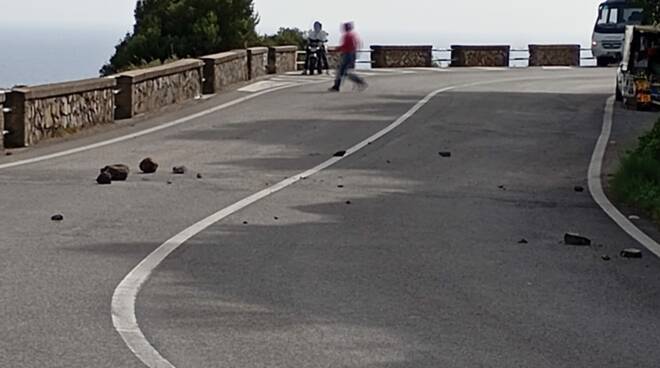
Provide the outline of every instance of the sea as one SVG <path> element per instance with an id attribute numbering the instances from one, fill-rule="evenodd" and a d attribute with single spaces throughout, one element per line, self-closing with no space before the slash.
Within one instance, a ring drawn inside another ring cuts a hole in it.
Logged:
<path id="1" fill-rule="evenodd" d="M 98 77 L 100 68 L 112 57 L 115 46 L 128 30 L 119 28 L 77 29 L 54 29 L 34 27 L 18 27 L 4 28 L 0 24 L 0 89 L 7 89 L 17 85 L 38 85 Z M 433 56 L 439 60 L 438 65 L 447 66 L 448 52 L 440 50 L 447 49 L 454 43 L 447 39 L 438 39 L 429 41 L 429 34 L 408 34 L 404 36 L 375 33 L 364 33 L 363 44 L 431 44 L 438 49 Z M 527 66 L 524 59 L 528 54 L 523 50 L 527 44 L 523 39 L 511 43 L 515 50 L 512 54 L 512 58 L 519 58 L 524 60 L 512 60 L 512 66 L 521 67 Z M 369 68 L 369 53 L 362 53 L 359 57 L 362 61 L 359 68 Z M 475 40 L 483 44 L 503 44 L 502 40 Z M 592 55 L 586 50 L 582 54 L 586 58 Z M 585 59 L 585 65 L 592 65 L 593 61 Z M 588 34 L 581 41 L 588 39 Z M 456 35 L 453 39 L 461 39 Z M 577 42 L 584 44 L 588 42 Z"/>

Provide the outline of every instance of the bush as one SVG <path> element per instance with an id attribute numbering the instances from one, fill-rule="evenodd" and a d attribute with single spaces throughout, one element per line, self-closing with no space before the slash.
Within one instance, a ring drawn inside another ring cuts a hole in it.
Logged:
<path id="1" fill-rule="evenodd" d="M 660 119 L 651 131 L 640 138 L 638 147 L 624 158 L 618 171 L 611 182 L 612 191 L 617 200 L 645 211 L 655 219 L 660 221 Z"/>
<path id="2" fill-rule="evenodd" d="M 275 35 L 267 35 L 261 36 L 259 41 L 260 45 L 267 46 L 283 46 L 294 45 L 301 49 L 305 49 L 306 45 L 306 38 L 304 32 L 297 28 L 280 28 Z"/>

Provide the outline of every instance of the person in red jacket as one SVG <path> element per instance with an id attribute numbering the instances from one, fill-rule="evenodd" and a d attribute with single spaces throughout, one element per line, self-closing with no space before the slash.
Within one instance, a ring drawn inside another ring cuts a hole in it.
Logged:
<path id="1" fill-rule="evenodd" d="M 338 47 L 341 54 L 341 60 L 334 85 L 329 91 L 339 92 L 343 80 L 346 76 L 352 81 L 357 84 L 358 88 L 363 89 L 367 87 L 367 83 L 363 79 L 352 72 L 351 70 L 355 68 L 356 57 L 360 42 L 355 32 L 353 23 L 350 22 L 343 25 L 343 35 L 341 45 Z"/>

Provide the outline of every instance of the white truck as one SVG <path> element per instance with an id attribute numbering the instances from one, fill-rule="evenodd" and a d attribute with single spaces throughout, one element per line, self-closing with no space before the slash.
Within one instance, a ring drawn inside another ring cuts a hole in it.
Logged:
<path id="1" fill-rule="evenodd" d="M 622 57 L 625 29 L 627 25 L 641 25 L 643 18 L 643 9 L 630 0 L 609 0 L 599 5 L 599 12 L 592 38 L 592 52 L 597 61 L 597 66 L 606 66 L 620 61 Z"/>
<path id="2" fill-rule="evenodd" d="M 660 27 L 654 26 L 627 26 L 625 34 L 623 53 L 623 57 L 617 73 L 616 99 L 623 102 L 625 107 L 633 109 L 647 109 L 660 106 Z"/>

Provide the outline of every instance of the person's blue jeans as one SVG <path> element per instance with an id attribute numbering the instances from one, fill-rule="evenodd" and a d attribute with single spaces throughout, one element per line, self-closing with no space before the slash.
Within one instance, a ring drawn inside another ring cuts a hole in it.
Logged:
<path id="1" fill-rule="evenodd" d="M 338 91 L 344 78 L 347 77 L 356 84 L 363 85 L 367 83 L 360 77 L 350 71 L 355 68 L 356 58 L 356 53 L 344 53 L 341 57 L 340 65 L 338 69 L 334 87 Z"/>

